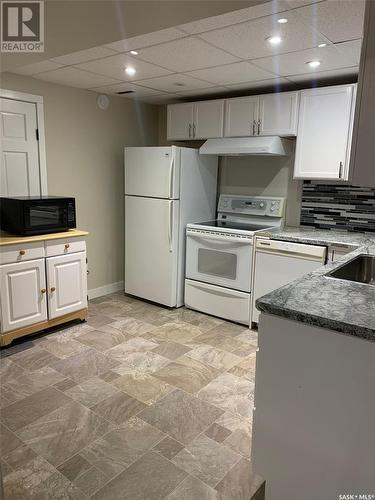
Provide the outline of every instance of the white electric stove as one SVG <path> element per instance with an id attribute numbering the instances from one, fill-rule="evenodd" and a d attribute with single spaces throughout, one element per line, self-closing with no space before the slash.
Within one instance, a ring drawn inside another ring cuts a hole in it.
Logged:
<path id="1" fill-rule="evenodd" d="M 282 226 L 285 207 L 285 199 L 278 197 L 269 197 L 230 195 L 220 195 L 218 206 L 218 215 L 217 220 L 187 224 L 186 233 L 187 238 L 186 257 L 185 306 L 202 312 L 247 325 L 251 324 L 251 295 L 253 259 L 253 244 L 254 236 L 258 231 Z"/>

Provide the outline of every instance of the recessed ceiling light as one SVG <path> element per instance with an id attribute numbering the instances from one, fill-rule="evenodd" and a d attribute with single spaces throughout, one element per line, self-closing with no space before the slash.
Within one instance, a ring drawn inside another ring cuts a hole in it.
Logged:
<path id="1" fill-rule="evenodd" d="M 322 48 L 327 46 L 327 43 L 322 43 L 317 46 L 320 48 Z"/>
<path id="2" fill-rule="evenodd" d="M 320 66 L 321 62 L 322 61 L 314 60 L 312 61 L 311 61 L 305 63 L 311 67 L 311 68 L 315 68 L 319 66 Z"/>
<path id="3" fill-rule="evenodd" d="M 127 66 L 125 69 L 125 73 L 130 76 L 131 76 L 135 75 L 136 71 L 136 69 L 132 66 Z"/>
<path id="4" fill-rule="evenodd" d="M 287 23 L 288 21 L 288 19 L 286 18 L 281 18 L 277 20 L 278 23 L 283 24 Z"/>
<path id="5" fill-rule="evenodd" d="M 134 55 L 138 55 L 138 51 L 134 50 L 132 50 L 131 49 L 130 54 Z"/>
<path id="6" fill-rule="evenodd" d="M 277 45 L 281 43 L 282 39 L 280 36 L 276 35 L 274 36 L 268 37 L 266 40 L 272 45 Z"/>

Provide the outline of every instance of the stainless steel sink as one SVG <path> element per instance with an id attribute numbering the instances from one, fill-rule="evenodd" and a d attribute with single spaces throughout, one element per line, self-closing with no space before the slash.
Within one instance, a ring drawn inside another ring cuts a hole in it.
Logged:
<path id="1" fill-rule="evenodd" d="M 375 286 L 375 256 L 369 255 L 359 255 L 353 259 L 332 272 L 328 273 L 327 276 L 339 279 L 362 283 Z"/>

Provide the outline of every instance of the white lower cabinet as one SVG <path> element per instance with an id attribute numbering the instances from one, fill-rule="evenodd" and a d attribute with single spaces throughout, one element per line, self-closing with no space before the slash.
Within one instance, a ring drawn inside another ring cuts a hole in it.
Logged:
<path id="1" fill-rule="evenodd" d="M 0 345 L 6 345 L 19 336 L 34 332 L 71 319 L 85 319 L 87 315 L 87 283 L 86 244 L 84 239 L 75 238 L 65 239 L 59 238 L 55 240 L 44 241 L 36 243 L 26 241 L 16 245 L 6 245 L 0 246 L 0 288 L 1 294 L 0 317 Z M 57 255 L 59 249 L 61 254 Z M 61 317 L 61 321 L 56 319 Z"/>
<path id="2" fill-rule="evenodd" d="M 47 320 L 47 307 L 46 286 L 45 263 L 45 259 L 39 259 L 20 263 L 5 264 L 0 266 L 1 313 L 1 328 L 4 332 L 20 328 Z"/>
<path id="3" fill-rule="evenodd" d="M 86 252 L 79 252 L 68 255 L 63 255 L 47 258 L 46 263 L 48 287 L 48 302 L 49 318 L 53 319 L 87 307 L 86 263 Z"/>

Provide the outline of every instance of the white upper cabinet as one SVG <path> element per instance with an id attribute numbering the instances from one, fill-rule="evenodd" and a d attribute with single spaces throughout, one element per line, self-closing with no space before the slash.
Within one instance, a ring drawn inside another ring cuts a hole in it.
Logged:
<path id="1" fill-rule="evenodd" d="M 167 140 L 173 140 L 205 139 L 210 138 L 222 137 L 223 133 L 224 100 L 212 100 L 210 101 L 201 101 L 193 103 L 183 103 L 168 105 L 167 120 Z"/>
<path id="2" fill-rule="evenodd" d="M 168 105 L 167 110 L 167 139 L 183 140 L 192 138 L 194 117 L 194 103 L 177 103 L 179 104 Z"/>
<path id="3" fill-rule="evenodd" d="M 225 103 L 225 121 L 224 136 L 229 137 L 236 137 L 257 135 L 257 128 L 256 130 L 258 116 L 259 100 L 259 96 L 250 96 L 248 97 L 227 99 Z"/>
<path id="4" fill-rule="evenodd" d="M 268 94 L 259 96 L 259 111 L 257 125 L 257 131 L 259 135 L 269 136 L 273 135 L 288 136 L 297 136 L 299 100 L 300 92 L 284 92 L 279 93 Z"/>
<path id="5" fill-rule="evenodd" d="M 301 91 L 301 97 L 297 135 L 294 177 L 302 179 L 343 180 L 349 180 L 349 163 L 352 131 L 356 88 L 355 84 L 318 88 Z"/>
<path id="6" fill-rule="evenodd" d="M 193 139 L 202 139 L 222 137 L 223 135 L 224 107 L 224 100 L 213 100 L 209 101 L 195 102 L 195 113 L 193 127 Z"/>
<path id="7" fill-rule="evenodd" d="M 19 263 L 13 263 L 0 266 L 1 311 L 1 317 L 2 323 L 1 328 L 2 332 L 10 331 L 47 320 L 46 280 L 44 259 L 38 259 Z"/>

